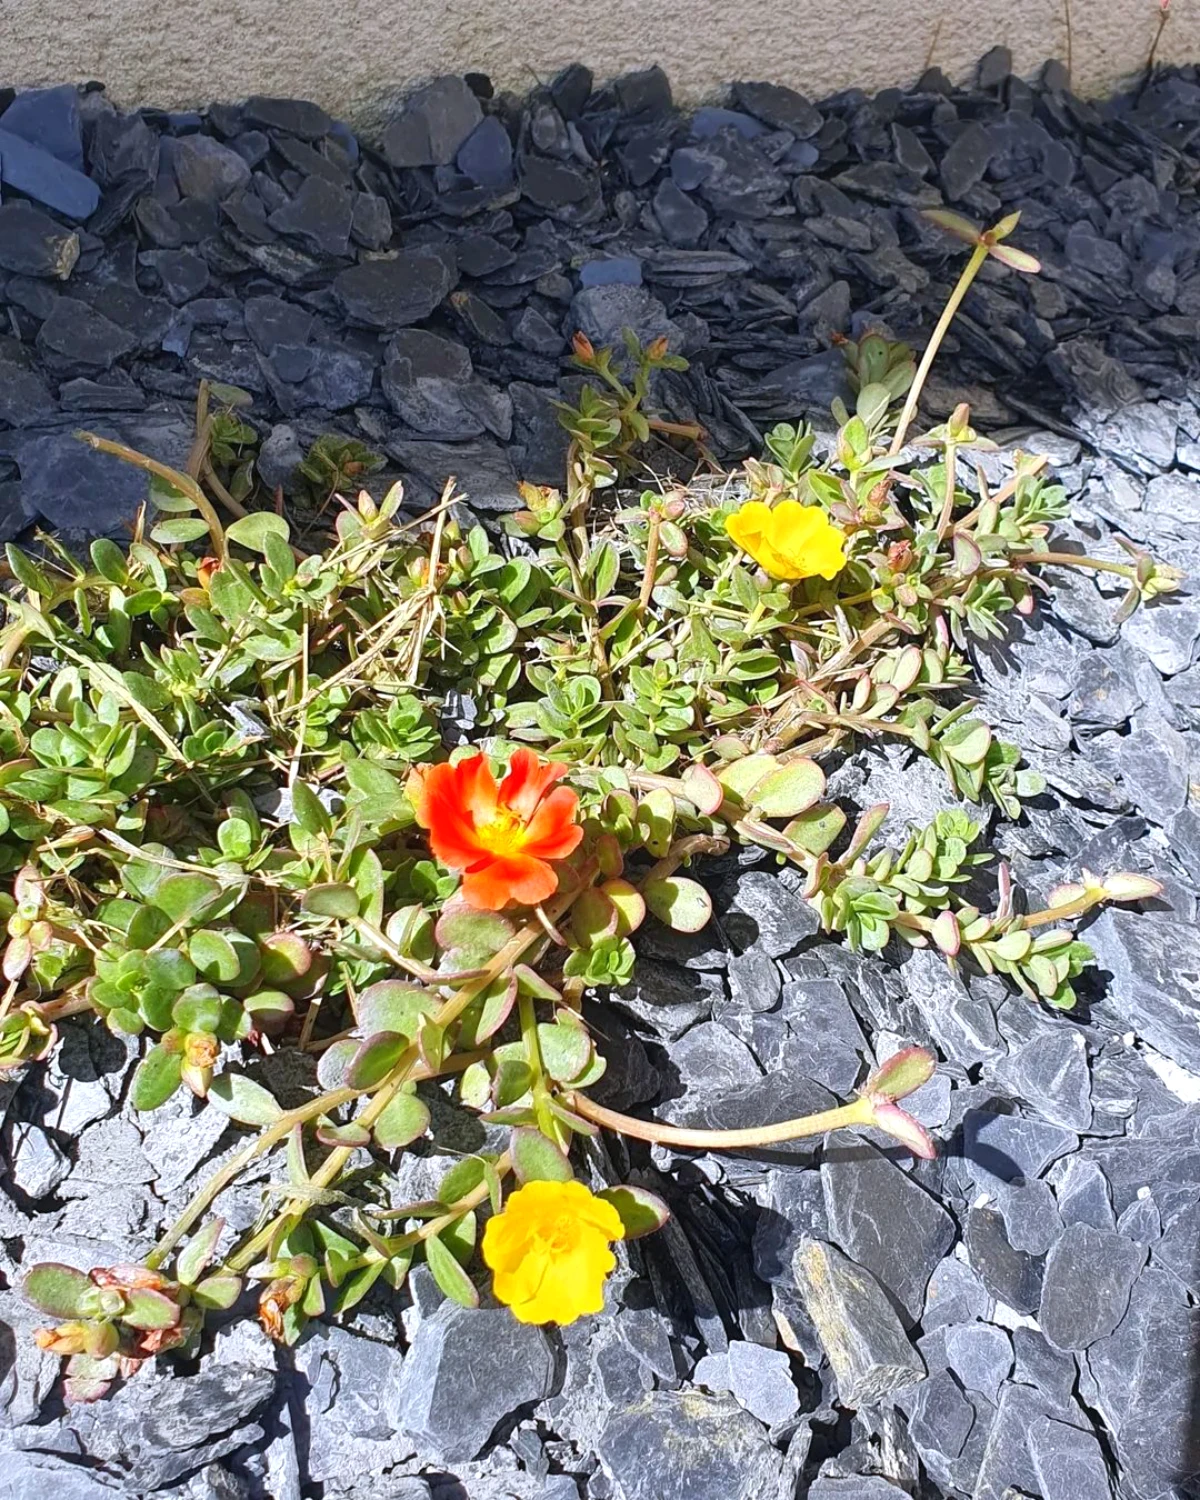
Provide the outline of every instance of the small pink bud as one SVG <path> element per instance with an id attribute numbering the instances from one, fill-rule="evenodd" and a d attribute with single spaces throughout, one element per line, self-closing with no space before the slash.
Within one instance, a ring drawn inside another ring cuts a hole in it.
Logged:
<path id="1" fill-rule="evenodd" d="M 931 1160 L 936 1157 L 936 1149 L 930 1136 L 922 1125 L 892 1102 L 885 1101 L 874 1105 L 872 1124 L 902 1144 L 914 1155 L 922 1159 Z"/>
<path id="2" fill-rule="evenodd" d="M 913 1093 L 931 1079 L 935 1071 L 935 1059 L 928 1050 L 918 1047 L 909 1047 L 898 1052 L 881 1065 L 868 1079 L 861 1092 L 873 1100 L 894 1101 Z"/>

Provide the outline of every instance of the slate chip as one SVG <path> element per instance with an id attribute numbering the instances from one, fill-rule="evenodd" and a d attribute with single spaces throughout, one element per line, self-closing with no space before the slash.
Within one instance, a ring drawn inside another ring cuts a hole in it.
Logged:
<path id="1" fill-rule="evenodd" d="M 333 292 L 348 319 L 357 324 L 387 330 L 408 326 L 422 320 L 444 301 L 458 279 L 452 255 L 430 247 L 400 252 L 393 257 L 365 261 L 338 274 L 333 283 Z"/>
<path id="2" fill-rule="evenodd" d="M 1145 1262 L 1145 1249 L 1114 1230 L 1102 1230 L 1081 1222 L 1068 1225 L 1047 1256 L 1038 1316 L 1041 1327 L 1051 1345 L 1062 1350 L 1081 1351 L 1112 1333 L 1125 1315 L 1134 1283 Z"/>
<path id="3" fill-rule="evenodd" d="M 18 200 L 0 204 L 0 268 L 23 275 L 66 281 L 71 274 L 80 254 L 80 239 L 77 233 L 66 228 L 31 205 Z"/>
<path id="4" fill-rule="evenodd" d="M 831 1246 L 813 1239 L 802 1242 L 792 1262 L 796 1283 L 836 1376 L 840 1403 L 852 1409 L 881 1400 L 923 1379 L 925 1365 L 909 1340 L 883 1289 L 871 1274 Z"/>
<path id="5" fill-rule="evenodd" d="M 403 1364 L 396 1421 L 427 1457 L 445 1463 L 473 1458 L 482 1449 L 499 1421 L 551 1393 L 555 1359 L 543 1329 L 515 1321 L 507 1309 L 467 1309 L 448 1302 L 422 1321 Z M 473 1400 L 463 1400 L 463 1391 L 470 1388 Z"/>
<path id="6" fill-rule="evenodd" d="M 613 1410 L 598 1437 L 595 1448 L 620 1500 L 757 1500 L 758 1496 L 774 1494 L 781 1474 L 781 1457 L 768 1441 L 764 1427 L 728 1397 L 713 1397 L 697 1393 L 654 1391 L 630 1405 Z"/>
<path id="7" fill-rule="evenodd" d="M 821 1171 L 830 1236 L 856 1262 L 871 1272 L 898 1304 L 910 1325 L 917 1321 L 922 1313 L 929 1277 L 955 1239 L 955 1225 L 949 1214 L 890 1158 L 864 1142 L 842 1151 L 831 1141 Z"/>

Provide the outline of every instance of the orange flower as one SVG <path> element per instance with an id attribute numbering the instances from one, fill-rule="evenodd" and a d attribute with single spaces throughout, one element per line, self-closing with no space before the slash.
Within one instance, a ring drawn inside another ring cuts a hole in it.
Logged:
<path id="1" fill-rule="evenodd" d="M 567 765 L 541 761 L 533 751 L 521 748 L 514 753 L 505 777 L 498 786 L 485 757 L 480 753 L 457 762 L 417 768 L 410 775 L 406 790 L 420 826 L 428 830 L 431 852 L 448 867 L 463 872 L 462 896 L 475 909 L 498 910 L 511 901 L 530 906 L 545 900 L 557 890 L 557 879 L 550 862 L 565 858 L 575 850 L 584 835 L 575 821 L 578 803 L 574 790 L 550 787 L 568 772 Z"/>

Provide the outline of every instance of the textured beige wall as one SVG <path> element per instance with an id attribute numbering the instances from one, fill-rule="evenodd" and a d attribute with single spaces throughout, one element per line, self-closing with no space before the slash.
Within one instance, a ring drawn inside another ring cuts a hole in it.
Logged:
<path id="1" fill-rule="evenodd" d="M 1066 57 L 1066 9 L 1073 13 L 1073 73 L 1078 90 L 1100 94 L 1144 64 L 1156 26 L 1159 0 L 198 0 L 0 0 L 0 82 L 24 85 L 100 78 L 120 103 L 177 106 L 262 93 L 308 97 L 345 116 L 367 117 L 402 87 L 441 72 L 483 70 L 500 86 L 524 90 L 571 60 L 583 59 L 601 78 L 658 61 L 668 70 L 680 98 L 711 97 L 722 82 L 738 77 L 786 82 L 816 96 L 853 84 L 870 88 L 912 82 L 930 58 L 954 77 L 963 77 L 982 51 L 999 42 L 1012 48 L 1018 71 L 1032 72 L 1047 56 Z M 1171 18 L 1158 53 L 1163 60 L 1200 60 L 1200 0 L 1171 0 Z"/>

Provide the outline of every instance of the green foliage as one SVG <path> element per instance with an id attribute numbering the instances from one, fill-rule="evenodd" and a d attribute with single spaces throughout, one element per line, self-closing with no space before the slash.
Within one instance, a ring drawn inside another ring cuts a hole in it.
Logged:
<path id="1" fill-rule="evenodd" d="M 1156 883 L 1130 874 L 1088 878 L 1021 915 L 1002 866 L 992 913 L 979 908 L 981 822 L 949 810 L 893 848 L 874 845 L 888 808 L 868 808 L 854 828 L 827 795 L 822 757 L 853 740 L 891 734 L 941 767 L 952 793 L 1015 818 L 1042 785 L 980 715 L 970 696 L 969 641 L 997 637 L 1034 603 L 1029 579 L 1067 502 L 1031 458 L 993 495 L 958 460 L 982 445 L 965 408 L 903 448 L 916 397 L 912 351 L 872 334 L 844 347 L 855 399 L 826 458 L 802 424 L 774 428 L 766 452 L 722 483 L 647 488 L 640 452 L 702 436 L 651 415 L 656 385 L 685 367 L 663 342 L 614 355 L 577 338 L 578 396 L 559 413 L 571 441 L 563 490 L 525 486 L 507 534 L 457 525 L 448 505 L 419 525 L 402 520 L 403 488 L 343 500 L 321 549 L 308 552 L 275 509 L 253 510 L 224 528 L 189 475 L 154 473 L 155 522 L 124 547 L 97 541 L 84 562 L 48 541 L 43 558 L 7 548 L 14 585 L 0 639 L 0 866 L 7 875 L 0 1069 L 48 1055 L 58 1016 L 89 1009 L 115 1032 L 145 1038 L 130 1098 L 150 1111 L 186 1087 L 256 1135 L 200 1194 L 141 1266 L 91 1272 L 35 1267 L 25 1293 L 60 1325 L 38 1337 L 69 1360 L 72 1395 L 92 1398 L 149 1355 L 190 1345 L 206 1309 L 230 1307 L 247 1276 L 260 1283 L 259 1317 L 271 1336 L 292 1344 L 312 1317 L 348 1312 L 377 1287 L 398 1288 L 421 1256 L 445 1296 L 473 1307 L 480 1214 L 501 1211 L 508 1176 L 521 1183 L 570 1178 L 572 1141 L 615 1119 L 586 1100 L 606 1065 L 583 1019 L 582 997 L 635 979 L 637 929 L 646 919 L 695 934 L 713 915 L 701 859 L 752 842 L 796 868 L 826 931 L 869 953 L 900 941 L 1004 977 L 1032 999 L 1067 1008 L 1089 952 L 1067 924 L 1103 901 L 1151 898 Z M 476 911 L 462 899 L 459 842 L 504 859 L 514 810 L 475 788 L 444 842 L 428 831 L 430 763 L 457 756 L 460 726 L 501 772 L 519 746 L 564 764 L 581 842 L 549 863 L 551 894 L 534 908 Z M 772 579 L 734 544 L 725 523 L 743 503 L 819 507 L 840 531 L 848 562 L 834 578 Z M 396 1204 L 387 1156 L 414 1146 L 437 1157 L 444 1093 L 512 1132 L 505 1152 L 451 1159 L 433 1198 Z M 254 441 L 236 392 L 213 389 L 201 474 L 237 499 L 250 494 Z M 220 1221 L 193 1232 L 169 1278 L 162 1268 L 228 1182 L 277 1145 L 262 1216 L 216 1264 Z M 873 1124 L 925 1156 L 929 1138 L 894 1102 L 922 1079 L 929 1059 L 911 1050 L 876 1075 L 846 1123 Z M 320 507 L 383 465 L 362 443 L 332 435 L 316 442 L 301 471 Z M 278 1101 L 244 1066 L 255 1046 L 286 1047 L 309 1061 L 321 1093 Z M 630 1238 L 662 1225 L 666 1208 L 643 1188 L 604 1190 Z M 1176 586 L 1177 575 L 1140 554 L 1125 568 L 1130 608 Z M 1006 234 L 967 227 L 978 254 L 1027 270 Z"/>

